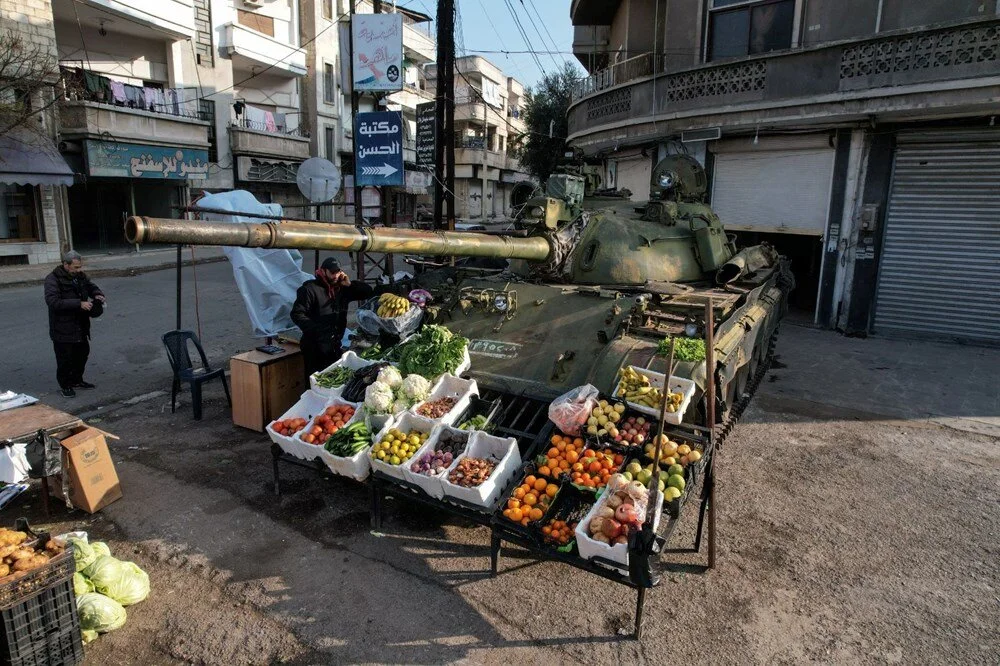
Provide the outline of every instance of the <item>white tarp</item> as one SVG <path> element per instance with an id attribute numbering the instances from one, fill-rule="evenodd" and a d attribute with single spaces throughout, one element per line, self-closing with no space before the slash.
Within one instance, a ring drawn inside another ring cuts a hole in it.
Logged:
<path id="1" fill-rule="evenodd" d="M 489 79 L 483 78 L 482 81 L 482 95 L 485 102 L 495 108 L 501 108 L 502 104 L 499 86 Z"/>
<path id="2" fill-rule="evenodd" d="M 237 286 L 242 296 L 253 327 L 253 336 L 258 337 L 272 336 L 296 328 L 289 317 L 296 297 L 297 289 L 313 276 L 302 271 L 302 257 L 300 252 L 294 250 L 224 247 L 224 251 L 232 266 Z M 282 207 L 277 204 L 261 204 L 250 192 L 239 190 L 207 195 L 197 202 L 202 207 L 229 211 L 274 216 L 275 222 L 282 218 Z M 259 223 L 266 220 L 239 215 L 203 214 L 208 220 L 239 223 Z"/>

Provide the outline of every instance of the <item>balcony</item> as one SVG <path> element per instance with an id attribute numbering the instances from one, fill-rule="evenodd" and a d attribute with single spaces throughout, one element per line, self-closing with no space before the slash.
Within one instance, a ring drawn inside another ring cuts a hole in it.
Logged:
<path id="1" fill-rule="evenodd" d="M 607 66 L 609 59 L 610 26 L 604 25 L 579 25 L 574 27 L 574 37 L 572 45 L 572 52 L 588 71 L 593 71 Z"/>
<path id="2" fill-rule="evenodd" d="M 251 29 L 238 23 L 227 23 L 223 27 L 220 49 L 223 54 L 232 58 L 235 70 L 250 71 L 256 68 L 268 68 L 269 73 L 288 76 L 302 76 L 307 73 L 306 56 L 305 50 Z"/>
<path id="3" fill-rule="evenodd" d="M 152 144 L 174 145 L 185 147 L 208 147 L 209 123 L 194 116 L 186 116 L 81 100 L 69 100 L 63 102 L 60 108 L 60 140 L 85 138 L 100 139 L 109 134 L 119 141 Z"/>
<path id="4" fill-rule="evenodd" d="M 306 132 L 300 132 L 297 128 L 289 131 L 283 126 L 278 126 L 272 131 L 249 121 L 244 120 L 237 124 L 231 124 L 229 130 L 231 147 L 234 154 L 288 159 L 293 160 L 304 160 L 310 158 L 309 149 L 310 141 Z"/>
<path id="5" fill-rule="evenodd" d="M 474 140 L 468 140 L 460 143 L 456 141 L 455 160 L 456 165 L 482 165 L 484 152 L 481 146 L 481 139 L 478 143 Z M 486 152 L 486 163 L 488 167 L 499 169 L 506 168 L 506 157 L 504 153 L 490 150 Z"/>
<path id="6" fill-rule="evenodd" d="M 100 19 L 110 19 L 114 29 L 120 28 L 129 33 L 130 26 L 121 24 L 130 23 L 137 28 L 141 26 L 180 39 L 194 37 L 195 31 L 193 0 L 72 0 L 78 4 L 77 12 L 66 12 L 65 8 L 53 3 L 53 12 L 57 18 L 73 18 L 74 24 L 78 15 L 81 22 L 97 24 Z M 115 21 L 116 15 L 122 21 Z"/>
<path id="7" fill-rule="evenodd" d="M 389 99 L 390 103 L 394 103 L 408 109 L 415 109 L 417 105 L 434 100 L 434 93 L 409 85 L 404 85 L 402 90 L 398 92 L 392 93 Z"/>
<path id="8" fill-rule="evenodd" d="M 770 126 L 828 126 L 877 116 L 883 121 L 922 114 L 987 112 L 995 101 L 990 87 L 1000 73 L 1000 19 L 967 22 L 943 28 L 901 31 L 872 38 L 766 55 L 669 72 L 664 59 L 647 54 L 624 61 L 581 80 L 574 89 L 568 114 L 569 138 L 577 146 L 595 150 L 613 143 L 637 143 L 689 129 L 719 126 L 752 128 L 765 122 Z"/>
<path id="9" fill-rule="evenodd" d="M 432 62 L 436 60 L 436 42 L 434 38 L 426 32 L 411 25 L 404 23 L 403 40 L 404 56 L 409 60 L 422 64 Z"/>

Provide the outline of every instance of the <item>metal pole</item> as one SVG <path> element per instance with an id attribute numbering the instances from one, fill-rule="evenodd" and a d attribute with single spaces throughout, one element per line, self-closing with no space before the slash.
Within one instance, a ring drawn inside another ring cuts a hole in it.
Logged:
<path id="1" fill-rule="evenodd" d="M 488 182 L 488 117 L 487 104 L 484 97 L 482 99 L 484 114 L 483 118 L 484 122 L 483 149 L 483 153 L 481 181 L 481 215 L 484 225 L 487 218 L 486 205 Z"/>
<path id="2" fill-rule="evenodd" d="M 314 270 L 318 270 L 320 265 L 320 253 L 318 249 L 314 251 Z M 320 220 L 320 211 L 321 205 L 317 204 L 315 208 L 315 217 L 317 222 L 321 221 Z"/>
<path id="3" fill-rule="evenodd" d="M 451 231 L 455 230 L 455 202 L 454 198 L 455 182 L 455 173 L 454 82 L 456 68 L 455 59 L 454 32 L 455 0 L 440 0 L 438 8 L 439 38 L 444 37 L 444 58 L 439 66 L 438 78 L 445 90 L 443 98 L 444 110 L 445 153 L 447 157 L 445 176 L 445 202 L 447 221 L 447 230 Z"/>
<path id="4" fill-rule="evenodd" d="M 360 94 L 355 91 L 353 77 L 354 51 L 353 28 L 353 18 L 356 13 L 356 0 L 350 0 L 349 7 L 349 12 L 351 19 L 351 28 L 349 32 L 349 49 L 351 56 L 350 70 L 351 74 L 351 107 L 352 129 L 352 151 L 354 155 L 352 159 L 354 166 L 354 179 L 353 183 L 355 216 L 355 225 L 360 227 L 363 223 L 363 219 L 361 203 L 361 189 L 358 183 L 357 153 L 356 146 L 358 138 L 357 134 L 356 119 L 358 114 Z M 364 280 L 364 252 L 357 252 L 357 279 Z"/>
<path id="5" fill-rule="evenodd" d="M 176 326 L 175 330 L 181 330 L 182 318 L 182 245 L 178 243 L 176 250 Z"/>
<path id="6" fill-rule="evenodd" d="M 716 457 L 719 453 L 715 446 L 716 393 L 714 347 L 714 310 L 713 299 L 709 297 L 706 304 L 705 316 L 706 370 L 706 418 L 708 430 L 708 440 L 712 449 L 706 481 L 710 484 L 708 496 L 709 510 L 709 525 L 708 534 L 709 538 L 708 569 L 714 568 L 716 556 L 716 517 L 718 510 L 715 488 L 715 481 L 714 477 Z"/>
<path id="7" fill-rule="evenodd" d="M 445 150 L 446 144 L 445 136 L 446 132 L 445 121 L 445 77 L 446 51 L 447 41 L 445 35 L 445 26 L 440 19 L 444 14 L 447 0 L 438 0 L 437 9 L 437 59 L 438 63 L 435 96 L 435 135 L 434 198 L 433 221 L 434 229 L 440 229 L 445 226 L 442 222 L 444 211 Z"/>

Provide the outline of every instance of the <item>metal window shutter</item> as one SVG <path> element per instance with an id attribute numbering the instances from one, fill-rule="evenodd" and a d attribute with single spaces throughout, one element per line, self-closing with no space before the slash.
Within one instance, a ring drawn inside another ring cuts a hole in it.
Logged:
<path id="1" fill-rule="evenodd" d="M 1000 341 L 1000 150 L 1000 134 L 983 141 L 968 136 L 959 141 L 943 142 L 940 137 L 922 135 L 923 142 L 911 143 L 901 136 L 895 157 L 893 182 L 886 215 L 884 240 L 880 262 L 873 329 L 878 332 L 903 332 L 955 337 L 971 340 Z"/>
<path id="2" fill-rule="evenodd" d="M 824 235 L 827 222 L 835 153 L 834 149 L 811 149 L 746 152 L 725 152 L 716 154 L 712 190 L 712 206 L 727 230 Z"/>
<path id="3" fill-rule="evenodd" d="M 628 188 L 632 194 L 630 201 L 635 202 L 649 201 L 650 181 L 652 168 L 651 158 L 639 156 L 633 159 L 618 159 L 616 167 L 616 187 L 619 189 Z"/>

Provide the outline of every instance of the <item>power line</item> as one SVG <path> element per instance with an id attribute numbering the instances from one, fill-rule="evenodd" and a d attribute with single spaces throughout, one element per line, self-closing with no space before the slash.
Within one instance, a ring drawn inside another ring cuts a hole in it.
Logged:
<path id="1" fill-rule="evenodd" d="M 520 0 L 521 5 L 525 10 L 529 20 L 543 46 L 548 48 L 549 44 L 545 40 L 540 31 L 537 24 L 531 20 L 530 13 L 528 9 L 529 6 L 534 8 L 533 3 L 525 4 L 524 0 Z M 559 63 L 552 54 L 548 54 L 555 67 L 557 72 L 560 68 Z M 542 23 L 540 16 L 539 18 L 537 8 L 535 13 L 539 23 Z M 557 48 L 553 39 L 551 41 L 551 35 L 549 35 L 553 49 Z M 545 28 L 546 33 L 548 33 L 547 26 Z"/>
<path id="2" fill-rule="evenodd" d="M 515 26 L 520 34 L 525 45 L 529 50 L 531 47 L 530 41 L 525 30 L 524 29 L 510 0 L 503 0 L 514 22 Z M 546 74 L 545 69 L 537 55 L 537 54 L 532 53 L 532 57 L 540 72 Z"/>

